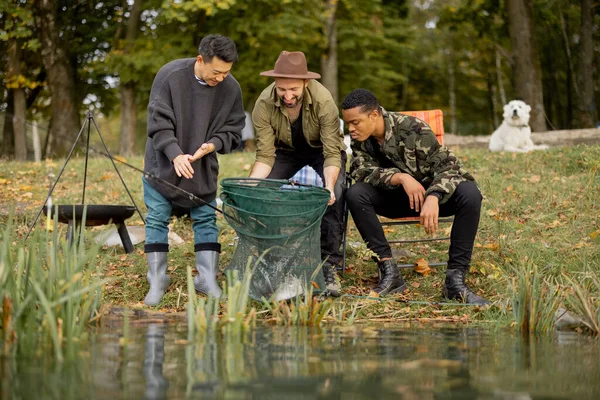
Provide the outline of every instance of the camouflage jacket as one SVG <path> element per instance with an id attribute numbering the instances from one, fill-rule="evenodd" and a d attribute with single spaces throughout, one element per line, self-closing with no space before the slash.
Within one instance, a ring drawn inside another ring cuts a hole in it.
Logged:
<path id="1" fill-rule="evenodd" d="M 426 189 L 426 196 L 433 192 L 439 192 L 442 196 L 440 203 L 446 202 L 460 183 L 466 181 L 476 182 L 472 175 L 467 172 L 453 153 L 447 147 L 440 145 L 430 127 L 423 121 L 417 118 L 399 113 L 388 112 L 382 109 L 385 126 L 385 136 L 381 147 L 373 136 L 364 142 L 352 141 L 352 149 L 353 153 L 350 170 L 352 178 L 356 181 L 365 182 L 384 189 L 393 189 L 397 187 L 390 183 L 392 176 L 396 173 L 407 173 L 421 183 Z"/>

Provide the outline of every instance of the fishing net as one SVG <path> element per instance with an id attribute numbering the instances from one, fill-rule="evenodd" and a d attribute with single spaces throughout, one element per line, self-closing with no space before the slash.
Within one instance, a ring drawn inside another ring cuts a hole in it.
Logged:
<path id="1" fill-rule="evenodd" d="M 283 180 L 229 178 L 222 180 L 221 198 L 223 202 L 223 210 L 226 220 L 236 232 L 239 239 L 235 252 L 227 269 L 237 271 L 241 280 L 249 263 L 252 269 L 252 275 L 249 293 L 250 297 L 257 300 L 262 298 L 279 300 L 291 298 L 304 293 L 311 284 L 316 292 L 324 290 L 325 286 L 323 275 L 318 268 L 321 262 L 320 235 L 321 219 L 326 210 L 330 195 L 328 189 L 307 185 L 299 185 Z"/>

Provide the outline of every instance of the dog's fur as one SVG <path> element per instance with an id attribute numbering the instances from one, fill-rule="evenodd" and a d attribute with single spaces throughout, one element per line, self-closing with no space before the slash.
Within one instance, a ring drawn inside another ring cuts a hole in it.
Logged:
<path id="1" fill-rule="evenodd" d="M 534 145 L 531 139 L 531 131 L 529 123 L 531 107 L 521 100 L 513 100 L 504 106 L 503 121 L 501 125 L 494 131 L 490 139 L 489 148 L 492 151 L 523 152 L 527 152 L 537 150 L 547 149 L 548 145 Z"/>

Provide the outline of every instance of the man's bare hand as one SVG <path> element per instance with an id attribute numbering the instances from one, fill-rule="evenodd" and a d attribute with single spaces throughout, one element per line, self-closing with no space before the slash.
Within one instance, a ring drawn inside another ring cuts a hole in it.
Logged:
<path id="1" fill-rule="evenodd" d="M 424 201 L 425 189 L 416 179 L 411 176 L 407 174 L 395 174 L 402 176 L 398 180 L 403 187 L 409 198 L 410 204 L 410 208 L 417 212 L 421 211 Z"/>
<path id="2" fill-rule="evenodd" d="M 439 205 L 439 199 L 435 196 L 431 195 L 427 196 L 423 205 L 420 215 L 420 223 L 424 228 L 426 233 L 431 235 L 435 233 L 438 229 Z"/>
<path id="3" fill-rule="evenodd" d="M 190 163 L 195 161 L 210 153 L 211 153 L 215 150 L 214 144 L 210 143 L 205 143 L 200 146 L 200 147 L 194 154 L 194 155 L 189 157 L 189 161 Z"/>
<path id="4" fill-rule="evenodd" d="M 336 199 L 335 193 L 333 188 L 326 188 L 329 190 L 330 194 L 330 200 L 328 202 L 328 206 L 330 206 L 335 203 Z"/>
<path id="5" fill-rule="evenodd" d="M 190 179 L 193 177 L 194 171 L 190 163 L 189 158 L 192 157 L 188 154 L 181 154 L 173 159 L 173 163 L 175 171 L 178 177 L 182 176 L 185 178 Z"/>

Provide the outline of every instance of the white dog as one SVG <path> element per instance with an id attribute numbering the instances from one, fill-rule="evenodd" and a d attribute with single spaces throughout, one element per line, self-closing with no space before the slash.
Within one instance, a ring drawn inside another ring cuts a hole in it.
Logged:
<path id="1" fill-rule="evenodd" d="M 504 106 L 503 121 L 501 125 L 494 131 L 490 139 L 489 148 L 492 151 L 527 152 L 534 150 L 548 149 L 548 145 L 534 145 L 531 139 L 531 130 L 529 123 L 531 107 L 521 100 L 513 100 Z"/>

